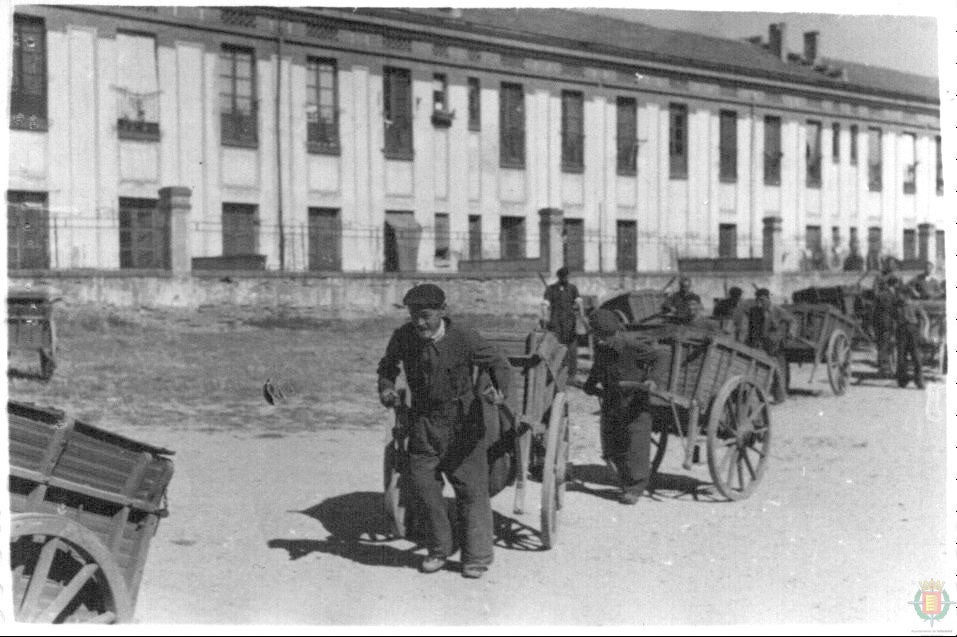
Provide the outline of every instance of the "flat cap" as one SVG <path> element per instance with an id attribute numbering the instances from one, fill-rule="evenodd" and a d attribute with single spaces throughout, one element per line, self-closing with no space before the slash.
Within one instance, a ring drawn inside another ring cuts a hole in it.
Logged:
<path id="1" fill-rule="evenodd" d="M 610 336 L 622 329 L 622 325 L 617 315 L 612 311 L 605 309 L 598 309 L 593 312 L 589 319 L 589 324 L 594 333 L 600 336 Z"/>
<path id="2" fill-rule="evenodd" d="M 564 266 L 562 266 L 556 271 L 556 275 L 560 278 L 564 276 L 568 276 L 569 272 L 568 268 Z"/>
<path id="3" fill-rule="evenodd" d="M 403 304 L 407 306 L 440 307 L 445 303 L 445 295 L 442 289 L 433 284 L 427 283 L 415 286 L 408 291 L 403 299 Z"/>

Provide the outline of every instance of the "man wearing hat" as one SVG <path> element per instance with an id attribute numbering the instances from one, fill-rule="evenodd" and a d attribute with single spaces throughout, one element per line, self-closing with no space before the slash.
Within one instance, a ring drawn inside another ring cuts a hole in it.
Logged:
<path id="1" fill-rule="evenodd" d="M 646 393 L 636 389 L 621 388 L 621 381 L 643 382 L 649 379 L 649 371 L 656 359 L 656 353 L 650 346 L 625 338 L 619 318 L 610 310 L 598 309 L 590 316 L 589 323 L 596 342 L 594 363 L 582 390 L 587 394 L 599 396 L 601 401 L 601 438 L 604 457 L 615 467 L 622 492 L 619 502 L 630 505 L 636 504 L 650 478 L 650 438 L 653 420 Z"/>
<path id="2" fill-rule="evenodd" d="M 691 315 L 690 304 L 692 299 L 696 297 L 700 303 L 700 297 L 691 292 L 691 279 L 683 274 L 679 279 L 679 289 L 675 292 L 667 297 L 662 306 L 662 311 L 675 317 L 678 321 L 687 322 L 691 320 Z"/>
<path id="3" fill-rule="evenodd" d="M 789 335 L 794 318 L 789 312 L 772 304 L 769 289 L 761 288 L 756 291 L 754 302 L 740 308 L 735 317 L 735 330 L 736 340 L 756 349 L 762 350 L 775 359 L 781 373 L 781 384 L 776 383 L 773 389 L 776 401 L 784 401 L 789 383 L 789 365 L 781 350 L 783 342 Z"/>
<path id="4" fill-rule="evenodd" d="M 559 342 L 567 347 L 566 356 L 566 361 L 569 382 L 574 381 L 577 370 L 577 354 L 576 313 L 577 305 L 580 301 L 578 289 L 575 285 L 569 282 L 569 269 L 563 266 L 556 271 L 558 282 L 548 285 L 545 290 L 544 298 L 548 303 L 549 318 L 547 328 L 555 334 Z"/>
<path id="5" fill-rule="evenodd" d="M 895 291 L 899 282 L 898 278 L 892 274 L 887 274 L 876 278 L 873 289 L 874 299 L 872 318 L 871 322 L 877 344 L 877 358 L 879 375 L 887 377 L 891 375 L 891 357 L 894 350 L 895 324 L 896 313 L 895 308 L 896 295 Z"/>
<path id="6" fill-rule="evenodd" d="M 743 292 L 740 287 L 734 286 L 728 290 L 728 296 L 715 303 L 712 315 L 714 319 L 720 320 L 724 320 L 732 318 L 742 298 Z"/>
<path id="7" fill-rule="evenodd" d="M 504 355 L 473 330 L 454 325 L 446 314 L 445 294 L 437 285 L 421 284 L 412 288 L 403 299 L 412 320 L 393 332 L 385 353 L 378 366 L 378 390 L 381 404 L 391 408 L 397 400 L 395 382 L 401 365 L 412 397 L 409 445 L 411 483 L 422 507 L 430 534 L 429 553 L 420 566 L 421 572 L 432 573 L 442 569 L 453 550 L 453 534 L 443 493 L 443 474 L 455 490 L 457 514 L 463 527 L 462 576 L 470 578 L 480 578 L 491 564 L 493 556 L 493 520 L 488 483 L 489 473 L 484 423 L 472 381 L 472 366 L 488 370 L 495 388 L 503 395 L 509 388 L 510 366 Z"/>

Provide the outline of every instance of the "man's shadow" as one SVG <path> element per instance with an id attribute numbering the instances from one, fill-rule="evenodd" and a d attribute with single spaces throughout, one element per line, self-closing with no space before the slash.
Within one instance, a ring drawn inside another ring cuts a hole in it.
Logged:
<path id="1" fill-rule="evenodd" d="M 287 550 L 290 560 L 296 560 L 314 553 L 334 555 L 371 566 L 415 567 L 420 559 L 415 552 L 421 548 L 422 533 L 412 529 L 406 539 L 413 543 L 408 549 L 401 549 L 391 545 L 392 541 L 400 539 L 393 534 L 391 521 L 385 511 L 382 492 L 354 492 L 332 497 L 304 510 L 296 511 L 319 522 L 330 535 L 325 539 L 275 538 L 267 542 L 267 547 Z M 511 550 L 544 550 L 537 530 L 507 516 L 493 511 L 493 528 L 495 546 Z M 454 522 L 454 499 L 446 498 L 450 514 Z M 460 545 L 460 531 L 453 523 L 453 532 L 456 538 L 456 548 Z"/>

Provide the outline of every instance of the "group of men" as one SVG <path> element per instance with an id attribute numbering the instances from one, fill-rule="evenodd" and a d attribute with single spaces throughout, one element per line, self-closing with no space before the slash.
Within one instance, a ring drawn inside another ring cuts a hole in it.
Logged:
<path id="1" fill-rule="evenodd" d="M 452 322 L 447 313 L 444 291 L 431 283 L 414 286 L 403 299 L 411 320 L 394 331 L 378 367 L 378 392 L 382 405 L 393 408 L 399 400 L 395 383 L 402 367 L 411 396 L 408 451 L 410 482 L 429 533 L 424 540 L 429 552 L 420 565 L 421 572 L 432 573 L 442 570 L 457 547 L 443 494 L 444 476 L 455 490 L 457 515 L 461 524 L 462 576 L 469 578 L 481 578 L 493 560 L 493 521 L 489 490 L 488 449 L 480 396 L 476 396 L 471 374 L 474 366 L 488 371 L 493 385 L 494 403 L 506 400 L 512 371 L 504 354 L 472 330 Z M 662 417 L 638 388 L 649 380 L 658 355 L 652 347 L 624 337 L 624 327 L 616 313 L 600 308 L 589 316 L 589 326 L 595 342 L 593 365 L 583 388 L 586 394 L 600 396 L 603 422 L 602 439 L 604 457 L 617 473 L 623 504 L 636 504 L 650 477 L 650 440 L 654 419 Z M 700 297 L 691 291 L 691 279 L 682 276 L 677 291 L 666 298 L 661 310 L 675 322 L 710 329 L 723 329 L 748 346 L 763 350 L 776 359 L 783 376 L 774 397 L 781 400 L 786 389 L 788 364 L 781 355 L 781 347 L 791 330 L 791 315 L 772 304 L 768 289 L 757 289 L 754 301 L 743 301 L 741 288 L 730 288 L 728 297 L 716 304 L 712 319 L 703 317 Z M 917 339 L 918 308 L 911 300 L 922 294 L 937 294 L 937 288 L 928 273 L 904 286 L 892 265 L 878 280 L 876 288 L 875 328 L 884 337 L 894 330 L 898 348 L 898 382 L 906 386 L 906 359 L 913 359 L 916 387 L 923 387 Z M 546 287 L 545 298 L 549 304 L 548 328 L 569 348 L 569 378 L 574 378 L 576 323 L 580 300 L 577 288 L 569 280 L 566 267 L 557 272 L 558 282 Z"/>

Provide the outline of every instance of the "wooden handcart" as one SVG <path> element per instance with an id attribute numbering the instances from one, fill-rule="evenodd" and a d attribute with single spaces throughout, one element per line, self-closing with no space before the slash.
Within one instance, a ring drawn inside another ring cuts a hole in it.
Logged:
<path id="1" fill-rule="evenodd" d="M 55 300 L 45 290 L 9 290 L 7 303 L 8 311 L 8 358 L 12 352 L 24 351 L 39 355 L 39 378 L 46 380 L 53 375 L 56 365 L 56 334 L 52 314 L 52 305 Z"/>
<path id="2" fill-rule="evenodd" d="M 486 340 L 504 349 L 512 369 L 512 379 L 505 404 L 497 405 L 489 401 L 490 378 L 484 373 L 475 375 L 476 393 L 481 403 L 488 444 L 491 497 L 514 483 L 514 512 L 525 513 L 525 494 L 529 473 L 541 475 L 541 542 L 545 549 L 555 546 L 558 529 L 558 512 L 563 505 L 569 449 L 569 419 L 566 392 L 567 369 L 564 365 L 565 349 L 550 332 L 538 329 L 527 335 L 507 334 L 484 334 Z M 384 468 L 385 503 L 396 537 L 406 537 L 415 526 L 413 499 L 407 484 L 408 460 L 407 448 L 410 411 L 403 396 L 397 408 L 392 440 L 386 446 Z"/>
<path id="3" fill-rule="evenodd" d="M 664 457 L 669 437 L 677 437 L 682 443 L 683 469 L 690 470 L 702 443 L 706 446 L 708 468 L 716 490 L 731 501 L 749 497 L 765 473 L 769 457 L 771 426 L 768 398 L 776 364 L 765 353 L 746 346 L 723 334 L 679 326 L 666 327 L 628 335 L 653 346 L 658 354 L 648 382 L 622 384 L 648 394 L 648 400 L 657 413 L 652 434 L 651 457 L 651 475 L 657 472 Z"/>
<path id="4" fill-rule="evenodd" d="M 169 450 L 144 444 L 66 417 L 62 412 L 12 401 L 8 405 L 10 468 L 9 486 L 12 517 L 10 544 L 14 611 L 17 621 L 50 623 L 73 622 L 110 623 L 131 622 L 151 540 L 161 518 L 166 516 L 166 490 L 174 471 Z"/>
<path id="5" fill-rule="evenodd" d="M 783 309 L 791 313 L 795 320 L 791 336 L 782 343 L 782 354 L 787 363 L 811 363 L 812 367 L 809 382 L 813 382 L 818 363 L 825 363 L 830 387 L 835 395 L 843 395 L 847 390 L 850 378 L 851 352 L 851 339 L 858 325 L 854 319 L 827 303 L 799 303 L 790 305 L 782 305 Z"/>
<path id="6" fill-rule="evenodd" d="M 921 351 L 924 365 L 932 368 L 939 374 L 944 376 L 947 372 L 947 346 L 946 327 L 947 321 L 946 302 L 943 298 L 916 301 L 923 310 L 926 317 L 926 322 L 922 319 L 920 337 Z"/>

